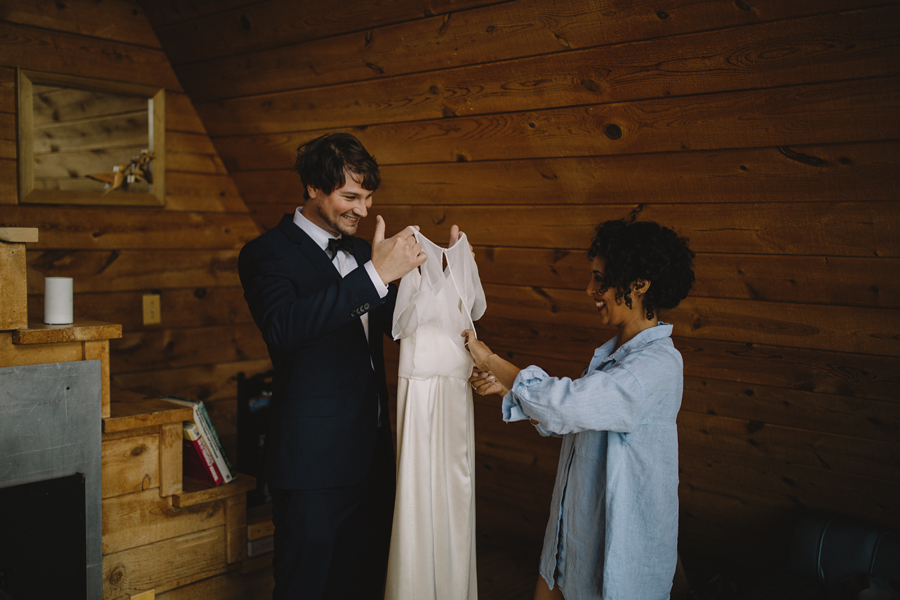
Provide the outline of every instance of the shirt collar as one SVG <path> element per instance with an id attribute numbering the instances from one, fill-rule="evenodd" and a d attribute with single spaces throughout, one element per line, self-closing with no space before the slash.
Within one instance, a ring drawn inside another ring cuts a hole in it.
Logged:
<path id="1" fill-rule="evenodd" d="M 639 346 L 647 344 L 662 338 L 671 336 L 673 329 L 672 325 L 659 320 L 657 325 L 642 331 L 633 338 L 614 351 L 618 339 L 618 335 L 611 339 L 596 350 L 594 354 L 594 358 L 605 362 L 618 359 L 626 353 Z"/>
<path id="2" fill-rule="evenodd" d="M 293 223 L 306 233 L 324 252 L 327 247 L 328 240 L 337 238 L 312 222 L 302 214 L 302 207 L 297 207 L 293 217 Z"/>

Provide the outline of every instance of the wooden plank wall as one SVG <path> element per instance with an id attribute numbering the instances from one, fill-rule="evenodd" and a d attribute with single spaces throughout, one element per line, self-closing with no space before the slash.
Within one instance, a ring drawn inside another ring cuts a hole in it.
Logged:
<path id="1" fill-rule="evenodd" d="M 583 295 L 588 275 L 583 253 L 597 221 L 622 217 L 657 220 L 688 236 L 696 253 L 697 284 L 691 297 L 668 316 L 685 359 L 686 383 L 680 423 L 682 543 L 742 541 L 800 507 L 836 511 L 900 527 L 899 287 L 900 81 L 900 4 L 883 0 L 591 0 L 400 0 L 384 2 L 295 3 L 290 0 L 147 2 L 143 3 L 160 41 L 254 218 L 266 229 L 298 204 L 300 186 L 289 170 L 297 144 L 327 131 L 355 133 L 383 165 L 383 186 L 374 197 L 391 233 L 413 222 L 439 243 L 452 222 L 460 225 L 475 246 L 489 307 L 478 327 L 486 341 L 522 366 L 534 362 L 559 375 L 577 375 L 609 331 L 596 327 L 592 307 Z M 526 426 L 501 424 L 496 397 L 477 402 L 478 516 L 482 534 L 540 544 L 559 445 L 539 438 Z"/>
<path id="2" fill-rule="evenodd" d="M 40 241 L 27 247 L 29 316 L 39 322 L 43 316 L 43 276 L 74 277 L 76 318 L 97 319 L 123 324 L 123 338 L 111 342 L 111 376 L 113 386 L 150 393 L 171 393 L 208 400 L 215 423 L 234 452 L 236 372 L 256 373 L 268 368 L 267 354 L 245 306 L 236 270 L 237 252 L 259 231 L 163 51 L 145 14 L 135 0 L 118 0 L 101 4 L 89 1 L 10 0 L 0 9 L 0 225 L 39 228 Z M 165 207 L 149 208 L 18 205 L 16 165 L 16 68 L 118 80 L 166 88 L 167 196 Z M 162 324 L 146 326 L 142 322 L 142 295 L 160 293 Z"/>

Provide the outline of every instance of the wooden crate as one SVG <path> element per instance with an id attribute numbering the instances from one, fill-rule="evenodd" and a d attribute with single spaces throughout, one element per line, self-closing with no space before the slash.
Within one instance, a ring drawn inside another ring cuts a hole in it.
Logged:
<path id="1" fill-rule="evenodd" d="M 103 421 L 103 587 L 105 600 L 127 599 L 151 589 L 158 595 L 198 584 L 209 587 L 206 581 L 240 569 L 240 562 L 246 557 L 246 492 L 255 488 L 255 479 L 239 473 L 231 483 L 214 486 L 183 478 L 182 470 L 182 422 L 191 418 L 191 409 L 156 398 L 146 398 L 125 390 L 112 390 L 111 416 Z"/>

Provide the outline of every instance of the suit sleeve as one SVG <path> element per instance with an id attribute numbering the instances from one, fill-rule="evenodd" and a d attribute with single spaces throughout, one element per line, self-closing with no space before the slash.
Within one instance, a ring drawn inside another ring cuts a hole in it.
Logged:
<path id="1" fill-rule="evenodd" d="M 239 257 L 239 272 L 245 296 L 252 315 L 266 342 L 284 352 L 291 352 L 314 343 L 369 311 L 385 303 L 386 299 L 380 298 L 365 269 L 360 266 L 343 278 L 327 283 L 316 284 L 308 274 L 314 267 L 301 255 L 294 255 L 292 260 L 267 245 L 250 243 L 243 248 Z"/>

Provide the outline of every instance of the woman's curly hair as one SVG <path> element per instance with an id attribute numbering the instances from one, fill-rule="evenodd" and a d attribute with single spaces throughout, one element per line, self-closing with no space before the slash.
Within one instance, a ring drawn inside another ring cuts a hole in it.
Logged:
<path id="1" fill-rule="evenodd" d="M 643 305 L 648 319 L 653 319 L 659 310 L 675 308 L 688 294 L 694 281 L 693 264 L 694 253 L 689 248 L 687 239 L 679 236 L 672 230 L 650 221 L 643 221 L 628 223 L 622 220 L 611 220 L 599 224 L 587 254 L 589 261 L 601 256 L 606 262 L 603 285 L 603 291 L 615 287 L 617 301 L 623 298 L 627 307 L 632 308 L 631 286 L 638 278 L 652 282 L 643 299 Z"/>

